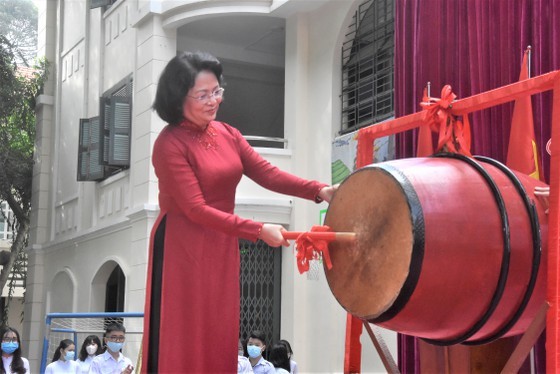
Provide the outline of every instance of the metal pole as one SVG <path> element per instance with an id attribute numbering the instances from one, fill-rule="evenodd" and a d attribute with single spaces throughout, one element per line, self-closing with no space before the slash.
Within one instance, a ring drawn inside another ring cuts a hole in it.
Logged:
<path id="1" fill-rule="evenodd" d="M 531 53 L 532 49 L 530 45 L 527 48 L 528 54 L 527 58 L 528 58 L 527 64 L 528 68 L 528 78 L 531 78 Z"/>

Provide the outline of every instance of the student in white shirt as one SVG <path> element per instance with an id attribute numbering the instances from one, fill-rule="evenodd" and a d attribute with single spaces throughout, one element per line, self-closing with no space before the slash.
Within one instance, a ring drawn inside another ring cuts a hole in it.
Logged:
<path id="1" fill-rule="evenodd" d="M 26 373 L 30 374 L 29 361 L 25 358 L 21 357 L 21 343 L 19 334 L 15 328 L 5 327 L 0 330 L 0 336 L 2 337 L 1 350 L 2 360 L 0 364 L 0 373 L 12 374 L 13 373 L 21 374 Z"/>
<path id="2" fill-rule="evenodd" d="M 253 331 L 251 334 L 247 343 L 247 349 L 249 356 L 249 360 L 252 366 L 253 372 L 256 374 L 276 374 L 275 369 L 273 365 L 262 357 L 263 352 L 266 348 L 265 341 L 265 337 L 263 333 L 259 331 Z"/>
<path id="3" fill-rule="evenodd" d="M 103 353 L 103 347 L 99 338 L 97 335 L 90 335 L 85 338 L 80 350 L 78 361 L 82 374 L 86 374 L 89 373 L 89 368 L 94 357 L 98 355 Z"/>
<path id="4" fill-rule="evenodd" d="M 111 323 L 106 329 L 104 340 L 107 347 L 106 351 L 102 354 L 95 357 L 91 363 L 89 373 L 92 374 L 132 374 L 134 370 L 131 360 L 126 357 L 120 352 L 125 342 L 125 327 L 119 323 Z"/>
<path id="5" fill-rule="evenodd" d="M 277 343 L 272 346 L 269 352 L 268 358 L 270 362 L 275 368 L 277 374 L 290 374 L 290 361 L 287 349 L 285 345 L 281 343 Z"/>
<path id="6" fill-rule="evenodd" d="M 238 366 L 237 373 L 240 374 L 252 374 L 253 372 L 252 367 L 250 362 L 244 355 L 244 348 L 241 339 L 238 342 Z"/>
<path id="7" fill-rule="evenodd" d="M 64 373 L 75 374 L 81 374 L 79 364 L 75 360 L 75 345 L 73 341 L 69 339 L 65 339 L 60 342 L 54 354 L 52 362 L 46 367 L 45 374 L 60 374 Z"/>
<path id="8" fill-rule="evenodd" d="M 290 373 L 293 374 L 298 374 L 298 367 L 296 362 L 292 359 L 293 355 L 293 352 L 290 343 L 286 340 L 283 339 L 278 342 L 286 346 L 286 348 L 288 352 L 288 356 L 290 360 Z"/>

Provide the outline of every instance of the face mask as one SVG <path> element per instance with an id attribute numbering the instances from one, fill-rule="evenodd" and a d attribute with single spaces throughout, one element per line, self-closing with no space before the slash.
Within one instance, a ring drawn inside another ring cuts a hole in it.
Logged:
<path id="1" fill-rule="evenodd" d="M 65 359 L 66 361 L 70 361 L 74 360 L 75 354 L 75 352 L 73 351 L 67 351 L 65 355 Z"/>
<path id="2" fill-rule="evenodd" d="M 239 356 L 243 356 L 244 355 L 244 351 L 243 350 L 239 350 L 238 353 Z"/>
<path id="3" fill-rule="evenodd" d="M 1 345 L 1 350 L 6 353 L 8 354 L 12 354 L 16 350 L 18 349 L 19 345 L 17 342 L 2 342 Z"/>
<path id="4" fill-rule="evenodd" d="M 260 356 L 262 352 L 260 347 L 253 345 L 248 345 L 247 348 L 248 353 L 251 358 L 256 358 Z"/>
<path id="5" fill-rule="evenodd" d="M 107 342 L 107 347 L 113 352 L 119 352 L 122 348 L 124 343 L 110 342 L 111 341 Z"/>
<path id="6" fill-rule="evenodd" d="M 88 345 L 86 348 L 88 355 L 94 355 L 97 351 L 97 345 Z"/>

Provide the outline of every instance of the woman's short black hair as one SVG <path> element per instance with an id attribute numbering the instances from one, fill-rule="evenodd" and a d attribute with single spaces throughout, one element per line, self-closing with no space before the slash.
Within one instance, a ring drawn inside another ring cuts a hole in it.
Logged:
<path id="1" fill-rule="evenodd" d="M 52 362 L 55 362 L 59 360 L 61 356 L 61 350 L 63 350 L 67 349 L 70 345 L 75 345 L 75 344 L 72 340 L 68 339 L 63 339 L 59 344 L 59 345 L 55 351 L 54 355 L 53 356 Z"/>
<path id="2" fill-rule="evenodd" d="M 274 344 L 270 350 L 269 349 L 268 361 L 272 363 L 275 368 L 282 368 L 290 372 L 290 360 L 288 356 L 287 347 L 283 344 L 278 342 Z"/>
<path id="3" fill-rule="evenodd" d="M 96 356 L 104 352 L 103 351 L 103 350 L 100 338 L 96 335 L 88 335 L 84 340 L 81 347 L 79 355 L 79 359 L 84 362 L 89 355 L 87 351 L 87 346 L 92 344 L 92 343 L 97 345 L 97 350 L 94 355 Z"/>
<path id="4" fill-rule="evenodd" d="M 214 74 L 221 86 L 223 80 L 222 73 L 222 66 L 219 60 L 211 54 L 203 52 L 182 52 L 169 61 L 164 69 L 159 79 L 156 96 L 153 107 L 158 114 L 163 120 L 172 125 L 176 125 L 180 123 L 184 120 L 183 109 L 184 100 L 188 92 L 194 85 L 196 76 L 202 71 L 208 71 Z"/>
<path id="5" fill-rule="evenodd" d="M 11 327 L 5 326 L 0 331 L 0 338 L 4 338 L 9 332 L 13 332 L 16 336 L 18 343 L 18 347 L 12 354 L 11 372 L 14 373 L 22 374 L 26 372 L 26 370 L 24 367 L 24 363 L 21 357 L 21 342 L 19 332 L 15 329 Z M 2 373 L 8 372 L 4 367 L 3 362 L 4 361 L 0 360 L 0 368 Z"/>

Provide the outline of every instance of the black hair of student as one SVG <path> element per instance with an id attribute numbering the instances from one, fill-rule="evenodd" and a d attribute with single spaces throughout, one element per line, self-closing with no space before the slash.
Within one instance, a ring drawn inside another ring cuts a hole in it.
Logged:
<path id="1" fill-rule="evenodd" d="M 0 337 L 4 338 L 7 333 L 12 332 L 16 335 L 18 343 L 18 347 L 12 354 L 11 372 L 14 373 L 21 374 L 26 373 L 26 369 L 24 368 L 24 364 L 21 355 L 21 342 L 19 332 L 15 329 L 7 326 L 3 326 L 0 330 Z M 0 373 L 6 373 L 6 369 L 4 367 L 3 362 L 4 361 L 0 360 Z"/>
<path id="2" fill-rule="evenodd" d="M 53 356 L 52 362 L 54 362 L 58 361 L 61 357 L 61 349 L 63 350 L 68 348 L 71 345 L 75 345 L 75 344 L 72 340 L 68 339 L 63 339 L 59 344 L 59 345 L 55 351 L 54 355 Z"/>
<path id="3" fill-rule="evenodd" d="M 88 335 L 84 340 L 81 347 L 79 355 L 79 359 L 84 362 L 89 355 L 86 349 L 88 345 L 92 344 L 92 343 L 97 345 L 97 350 L 94 355 L 96 356 L 104 352 L 103 351 L 103 350 L 100 338 L 96 335 Z"/>
<path id="4" fill-rule="evenodd" d="M 114 331 L 118 331 L 121 332 L 126 333 L 126 330 L 123 324 L 117 322 L 113 322 L 106 326 L 105 336 Z"/>
<path id="5" fill-rule="evenodd" d="M 288 352 L 286 346 L 279 342 L 273 345 L 269 351 L 268 361 L 272 363 L 275 368 L 282 368 L 290 372 L 290 360 L 288 356 Z"/>
<path id="6" fill-rule="evenodd" d="M 266 345 L 266 338 L 264 333 L 259 330 L 253 330 L 249 336 L 249 339 L 257 339 L 261 341 L 263 345 L 267 346 Z"/>
<path id="7" fill-rule="evenodd" d="M 290 344 L 287 340 L 282 339 L 281 341 L 280 339 L 278 343 L 285 345 L 288 353 L 290 355 L 294 354 Z"/>
<path id="8" fill-rule="evenodd" d="M 222 70 L 222 66 L 219 60 L 211 54 L 203 52 L 181 52 L 169 61 L 159 78 L 153 109 L 156 111 L 159 117 L 171 125 L 178 125 L 184 120 L 183 109 L 184 101 L 189 90 L 194 86 L 197 75 L 202 71 L 209 71 L 215 75 L 220 85 L 223 83 Z"/>

